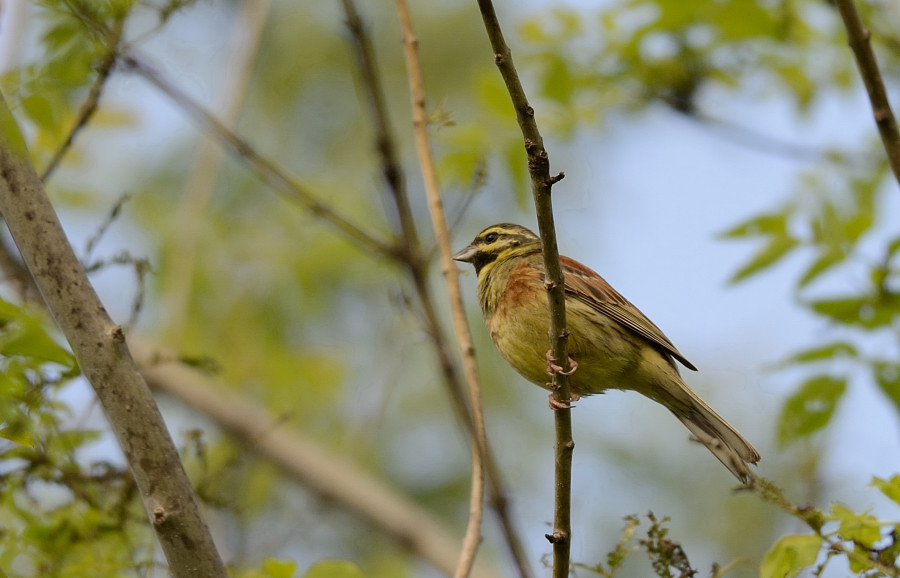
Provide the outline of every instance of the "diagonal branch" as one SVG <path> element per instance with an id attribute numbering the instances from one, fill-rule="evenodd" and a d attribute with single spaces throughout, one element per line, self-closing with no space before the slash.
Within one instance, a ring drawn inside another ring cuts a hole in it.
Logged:
<path id="1" fill-rule="evenodd" d="M 351 222 L 298 183 L 279 167 L 261 155 L 249 144 L 231 131 L 211 114 L 182 91 L 167 81 L 160 73 L 133 54 L 128 53 L 121 56 L 121 60 L 127 67 L 147 80 L 179 105 L 191 118 L 224 144 L 228 145 L 238 156 L 248 163 L 259 177 L 285 197 L 298 203 L 316 216 L 328 222 L 357 244 L 378 254 L 397 259 L 399 248 L 376 237 L 359 226 Z"/>
<path id="2" fill-rule="evenodd" d="M 564 281 L 561 269 L 552 210 L 551 187 L 565 175 L 551 176 L 548 156 L 534 117 L 534 110 L 529 104 L 514 64 L 511 52 L 504 39 L 498 18 L 491 0 L 477 0 L 493 51 L 496 64 L 509 92 L 524 141 L 541 239 L 546 275 L 545 280 L 549 302 L 549 332 L 552 354 L 564 371 L 552 373 L 554 397 L 563 404 L 570 401 L 569 379 L 564 373 L 570 370 L 567 348 L 568 332 L 566 324 Z M 574 445 L 572 434 L 570 409 L 555 411 L 556 446 L 555 475 L 555 512 L 553 533 L 546 536 L 553 545 L 554 559 L 553 578 L 564 578 L 569 575 L 571 491 L 571 468 Z"/>
<path id="3" fill-rule="evenodd" d="M 429 512 L 355 464 L 341 459 L 298 432 L 277 425 L 278 419 L 246 397 L 228 391 L 227 386 L 185 365 L 160 361 L 174 357 L 139 337 L 130 336 L 130 348 L 148 385 L 154 392 L 169 395 L 183 404 L 208 417 L 223 431 L 284 471 L 291 480 L 364 520 L 446 574 L 453 573 L 457 559 L 456 537 Z M 32 298 L 36 292 L 32 277 L 0 242 L 0 268 L 6 279 L 16 282 L 16 289 L 24 299 L 43 305 L 42 300 Z M 484 565 L 476 564 L 470 576 L 477 578 L 495 578 L 495 574 Z"/>
<path id="4" fill-rule="evenodd" d="M 73 144 L 75 136 L 86 126 L 98 109 L 100 98 L 117 59 L 118 47 L 121 37 L 124 21 L 118 20 L 110 30 L 106 40 L 107 45 L 106 52 L 97 69 L 97 76 L 91 88 L 87 98 L 79 110 L 74 124 L 63 142 L 50 159 L 40 175 L 41 180 L 46 183 Z"/>
<path id="5" fill-rule="evenodd" d="M 334 455 L 299 433 L 277 425 L 278 419 L 245 397 L 231 392 L 222 384 L 186 366 L 172 363 L 155 363 L 158 353 L 149 345 L 136 341 L 133 348 L 149 385 L 155 390 L 170 395 L 214 421 L 224 432 L 274 464 L 307 489 L 366 521 L 446 574 L 452 573 L 457 556 L 456 540 L 448 529 L 438 522 L 431 513 L 423 509 L 365 470 Z M 473 576 L 480 578 L 494 578 L 495 574 L 483 566 L 476 566 Z"/>
<path id="6" fill-rule="evenodd" d="M 448 291 L 456 335 L 462 352 L 464 373 L 469 390 L 474 428 L 472 439 L 472 451 L 473 465 L 470 501 L 469 521 L 463 543 L 463 548 L 454 576 L 464 578 L 469 575 L 481 540 L 481 524 L 483 516 L 484 486 L 484 472 L 483 459 L 487 445 L 479 379 L 475 358 L 475 351 L 467 321 L 459 285 L 459 272 L 452 260 L 449 231 L 447 225 L 438 181 L 428 138 L 428 122 L 425 104 L 425 92 L 418 52 L 418 42 L 414 33 L 408 8 L 405 0 L 397 0 L 397 8 L 403 34 L 412 106 L 415 141 L 441 260 L 441 268 Z"/>
<path id="7" fill-rule="evenodd" d="M 884 84 L 870 40 L 872 34 L 863 24 L 855 4 L 854 0 L 835 0 L 847 32 L 849 46 L 853 50 L 860 74 L 867 91 L 876 123 L 895 179 L 900 183 L 900 131 L 888 100 Z"/>
<path id="8" fill-rule="evenodd" d="M 530 574 L 523 546 L 512 522 L 504 483 L 498 466 L 484 436 L 480 396 L 475 369 L 471 339 L 464 339 L 460 346 L 464 354 L 464 374 L 469 385 L 469 399 L 473 401 L 471 412 L 457 371 L 449 353 L 449 345 L 434 306 L 431 292 L 427 282 L 427 258 L 422 254 L 406 191 L 406 181 L 391 132 L 381 80 L 377 70 L 374 54 L 369 37 L 352 0 L 344 0 L 343 4 L 355 49 L 364 88 L 375 128 L 376 148 L 380 156 L 383 176 L 393 197 L 403 234 L 407 241 L 409 250 L 405 264 L 412 278 L 425 314 L 426 331 L 432 340 L 446 384 L 457 410 L 473 441 L 478 440 L 478 446 L 473 446 L 473 475 L 480 479 L 473 481 L 472 506 L 477 502 L 477 516 L 470 517 L 466 551 L 473 556 L 478 540 L 471 537 L 480 525 L 482 470 L 486 467 L 492 506 L 499 519 L 505 540 L 521 576 L 528 578 Z M 449 235 L 440 233 L 447 228 L 435 223 L 436 233 L 446 247 L 441 253 L 449 257 Z M 433 218 L 444 224 L 438 195 L 436 210 L 431 202 Z M 459 320 L 455 312 L 454 317 L 458 337 L 469 332 L 459 330 Z M 460 302 L 458 314 L 465 325 L 465 317 Z M 485 448 L 481 453 L 475 453 L 478 447 Z M 456 268 L 451 265 L 450 270 L 454 275 Z M 446 263 L 443 269 L 446 275 L 448 270 Z M 458 292 L 458 283 L 452 282 Z M 437 191 L 436 185 L 431 189 Z"/>
<path id="9" fill-rule="evenodd" d="M 83 373 L 94 389 L 133 474 L 146 510 L 173 575 L 181 577 L 226 577 L 226 572 L 201 513 L 177 451 L 156 405 L 132 358 L 121 329 L 110 319 L 68 241 L 31 161 L 17 124 L 4 99 L 0 96 L 0 211 L 49 310 L 69 343 Z"/>
<path id="10" fill-rule="evenodd" d="M 473 429 L 472 420 L 459 375 L 440 328 L 439 318 L 424 273 L 426 260 L 419 258 L 409 261 L 410 254 L 407 246 L 395 246 L 377 238 L 351 223 L 298 184 L 278 167 L 263 157 L 248 143 L 238 137 L 182 91 L 170 83 L 160 74 L 133 55 L 122 56 L 123 63 L 142 76 L 168 96 L 199 124 L 237 153 L 265 182 L 283 193 L 286 199 L 297 203 L 334 226 L 357 244 L 389 259 L 419 269 L 421 273 L 413 276 L 428 326 L 428 336 L 434 344 L 440 367 L 455 407 L 469 430 Z M 492 491 L 492 504 L 500 519 L 509 545 L 518 561 L 524 561 L 524 550 L 516 535 L 509 511 L 509 504 L 499 467 L 489 451 L 486 462 Z"/>

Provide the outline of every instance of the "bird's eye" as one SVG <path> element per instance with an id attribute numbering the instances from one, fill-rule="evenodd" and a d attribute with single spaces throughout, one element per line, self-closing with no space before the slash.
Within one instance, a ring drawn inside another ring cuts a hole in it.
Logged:
<path id="1" fill-rule="evenodd" d="M 499 234 L 495 232 L 491 232 L 485 236 L 485 242 L 488 243 L 492 243 L 496 241 L 499 237 Z"/>

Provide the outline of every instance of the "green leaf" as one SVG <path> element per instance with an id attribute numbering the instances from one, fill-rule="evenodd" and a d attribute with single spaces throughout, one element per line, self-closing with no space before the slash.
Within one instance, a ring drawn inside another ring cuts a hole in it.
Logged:
<path id="1" fill-rule="evenodd" d="M 896 411 L 900 412 L 900 364 L 889 362 L 874 362 L 872 366 L 876 383 L 882 391 L 894 405 Z"/>
<path id="2" fill-rule="evenodd" d="M 547 55 L 543 62 L 542 92 L 544 96 L 553 100 L 564 106 L 570 106 L 575 87 L 574 86 L 573 75 L 570 69 L 571 65 L 570 60 L 558 55 Z"/>
<path id="3" fill-rule="evenodd" d="M 0 438 L 8 440 L 20 445 L 33 448 L 34 446 L 34 439 L 31 431 L 23 427 L 15 427 L 4 425 L 0 427 Z"/>
<path id="4" fill-rule="evenodd" d="M 262 565 L 263 574 L 268 578 L 293 578 L 296 572 L 296 563 L 290 560 L 282 560 L 271 558 L 266 558 Z"/>
<path id="5" fill-rule="evenodd" d="M 830 361 L 840 357 L 856 357 L 858 354 L 857 350 L 851 343 L 845 342 L 836 342 L 800 351 L 779 363 L 780 366 L 786 366 L 803 363 L 809 363 L 823 361 Z"/>
<path id="6" fill-rule="evenodd" d="M 746 264 L 742 267 L 729 279 L 729 283 L 736 283 L 757 273 L 772 265 L 784 257 L 793 249 L 800 244 L 797 240 L 788 236 L 779 235 L 772 238 L 766 246 L 761 250 Z"/>
<path id="7" fill-rule="evenodd" d="M 47 333 L 44 327 L 39 320 L 28 315 L 24 310 L 17 306 L 0 300 L 0 354 L 7 356 L 20 356 L 41 361 L 55 362 L 68 368 L 75 367 L 75 362 L 73 356 L 54 341 Z"/>
<path id="8" fill-rule="evenodd" d="M 898 252 L 896 251 L 900 250 L 900 237 L 895 238 L 889 243 L 887 251 L 887 255 L 886 255 L 888 259 Z"/>
<path id="9" fill-rule="evenodd" d="M 846 297 L 831 299 L 826 299 L 808 302 L 807 306 L 815 312 L 844 324 L 860 327 L 866 329 L 877 329 L 890 325 L 895 317 L 900 313 L 900 296 L 888 294 L 881 296 Z"/>
<path id="10" fill-rule="evenodd" d="M 823 375 L 812 378 L 802 385 L 786 402 L 779 421 L 778 440 L 782 446 L 818 431 L 828 423 L 836 407 L 837 403 L 845 391 L 846 387 L 845 379 Z"/>
<path id="11" fill-rule="evenodd" d="M 874 477 L 870 485 L 876 487 L 887 497 L 900 506 L 900 474 L 893 476 L 889 481 L 878 477 Z"/>
<path id="12" fill-rule="evenodd" d="M 777 214 L 766 214 L 753 217 L 719 235 L 721 238 L 740 238 L 771 235 L 782 236 L 787 236 L 787 211 Z"/>
<path id="13" fill-rule="evenodd" d="M 792 91 L 798 107 L 802 110 L 808 109 L 816 92 L 816 85 L 804 68 L 793 63 L 788 64 L 772 66 L 772 71 L 783 81 L 784 85 Z"/>
<path id="14" fill-rule="evenodd" d="M 826 249 L 806 270 L 798 283 L 799 287 L 803 288 L 816 278 L 844 260 L 846 256 L 845 252 L 838 250 Z"/>
<path id="15" fill-rule="evenodd" d="M 53 130 L 59 123 L 59 115 L 50 101 L 45 96 L 38 94 L 32 94 L 21 100 L 23 107 L 29 118 L 38 126 L 47 130 Z"/>
<path id="16" fill-rule="evenodd" d="M 822 544 L 822 539 L 815 535 L 791 535 L 779 540 L 767 554 L 763 560 L 760 569 L 760 578 L 788 578 L 796 576 L 804 569 L 814 564 Z"/>
<path id="17" fill-rule="evenodd" d="M 305 578 L 364 578 L 364 574 L 358 566 L 351 562 L 343 560 L 323 560 L 313 565 L 305 575 Z"/>
<path id="18" fill-rule="evenodd" d="M 880 526 L 877 519 L 871 515 L 855 513 L 844 505 L 835 503 L 831 509 L 831 518 L 840 522 L 839 533 L 843 538 L 857 543 L 867 548 L 871 548 L 875 543 L 881 539 L 881 535 Z"/>

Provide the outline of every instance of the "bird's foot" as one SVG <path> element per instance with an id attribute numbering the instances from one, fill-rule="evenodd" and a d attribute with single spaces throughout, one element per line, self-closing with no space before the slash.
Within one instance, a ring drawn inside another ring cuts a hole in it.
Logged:
<path id="1" fill-rule="evenodd" d="M 578 363 L 570 357 L 568 359 L 570 369 L 567 371 L 561 366 L 556 363 L 556 359 L 553 355 L 552 350 L 548 350 L 546 354 L 547 364 L 547 371 L 549 375 L 558 374 L 568 376 L 572 375 L 578 369 Z M 550 409 L 555 411 L 565 409 L 571 409 L 571 403 L 578 401 L 581 397 L 577 394 L 570 391 L 570 399 L 566 401 L 557 400 L 554 393 L 549 394 L 549 405 Z M 554 390 L 556 386 L 552 383 L 548 383 L 548 388 Z"/>
<path id="2" fill-rule="evenodd" d="M 556 363 L 556 359 L 553 355 L 552 350 L 548 350 L 546 354 L 547 364 L 547 371 L 549 375 L 558 374 L 569 376 L 573 374 L 578 369 L 578 363 L 570 357 L 568 359 L 570 368 L 568 371 L 564 371 L 563 367 Z"/>
<path id="3" fill-rule="evenodd" d="M 566 402 L 560 401 L 556 399 L 554 393 L 549 394 L 549 406 L 551 410 L 556 411 L 566 409 L 570 409 L 573 407 L 571 404 L 580 400 L 580 396 L 574 392 L 570 392 L 570 400 Z"/>

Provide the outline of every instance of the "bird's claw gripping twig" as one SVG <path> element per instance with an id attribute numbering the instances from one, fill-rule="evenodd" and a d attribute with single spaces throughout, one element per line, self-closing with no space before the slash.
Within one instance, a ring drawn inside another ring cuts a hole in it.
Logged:
<path id="1" fill-rule="evenodd" d="M 573 374 L 578 369 L 578 363 L 570 357 L 568 359 L 570 368 L 567 372 L 561 366 L 556 363 L 556 359 L 553 355 L 552 350 L 548 350 L 546 356 L 549 375 L 557 374 L 569 376 Z M 556 399 L 554 393 L 549 394 L 549 405 L 550 409 L 555 411 L 563 409 L 571 409 L 571 403 L 578 401 L 581 397 L 577 394 L 570 391 L 570 399 L 567 401 L 560 401 Z M 547 385 L 553 390 L 553 383 Z"/>
<path id="2" fill-rule="evenodd" d="M 569 376 L 573 374 L 578 369 L 578 363 L 570 357 L 568 359 L 570 367 L 569 371 L 564 371 L 563 367 L 556 363 L 556 359 L 553 355 L 552 350 L 548 350 L 546 355 L 548 370 L 547 371 L 549 375 L 558 374 Z"/>

